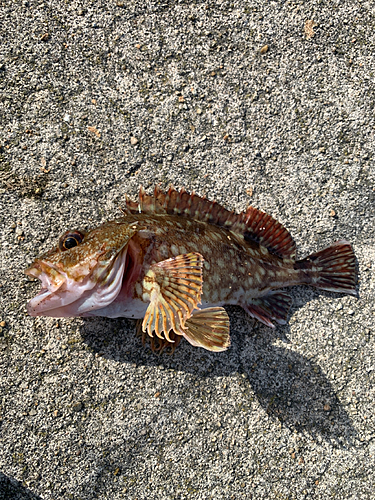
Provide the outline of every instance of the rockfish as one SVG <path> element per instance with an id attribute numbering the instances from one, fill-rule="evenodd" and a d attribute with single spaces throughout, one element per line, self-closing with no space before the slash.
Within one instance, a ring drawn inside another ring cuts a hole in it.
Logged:
<path id="1" fill-rule="evenodd" d="M 68 231 L 61 237 L 57 246 L 41 256 L 25 271 L 27 275 L 41 280 L 42 286 L 40 293 L 29 301 L 27 308 L 30 315 L 60 317 L 87 316 L 121 317 L 143 319 L 141 327 L 144 337 L 151 336 L 151 348 L 155 351 L 171 346 L 173 351 L 183 336 L 193 345 L 213 351 L 224 351 L 230 344 L 229 319 L 223 305 L 229 304 L 240 305 L 248 314 L 270 327 L 274 327 L 274 323 L 285 324 L 292 298 L 279 288 L 304 284 L 330 291 L 356 295 L 355 255 L 349 242 L 342 240 L 301 260 L 296 260 L 296 246 L 290 234 L 281 224 L 265 213 L 252 207 L 239 214 L 227 210 L 217 203 L 187 192 L 170 188 L 166 194 L 156 187 L 153 195 L 147 195 L 141 187 L 138 202 L 126 199 L 122 217 L 87 231 L 80 230 Z"/>

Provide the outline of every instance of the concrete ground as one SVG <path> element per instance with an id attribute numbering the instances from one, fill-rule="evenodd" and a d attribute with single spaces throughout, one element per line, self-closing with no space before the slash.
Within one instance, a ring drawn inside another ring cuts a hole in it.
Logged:
<path id="1" fill-rule="evenodd" d="M 3 0 L 0 7 L 0 216 L 1 230 L 0 281 L 0 393 L 1 399 L 0 498 L 57 500 L 130 499 L 372 499 L 375 494 L 374 330 L 375 208 L 374 129 L 375 3 L 361 0 L 277 1 L 86 1 Z M 22 273 L 35 256 L 53 246 L 65 229 L 90 226 L 117 216 L 125 194 L 136 195 L 140 183 L 150 191 L 155 184 L 183 186 L 240 212 L 250 203 L 275 217 L 290 230 L 303 256 L 344 237 L 354 245 L 359 267 L 359 298 L 297 287 L 292 290 L 294 303 L 287 326 L 272 330 L 250 319 L 241 309 L 229 308 L 233 344 L 227 352 L 214 354 L 182 342 L 173 356 L 157 356 L 141 344 L 131 320 L 30 318 L 25 305 L 40 287 Z"/>

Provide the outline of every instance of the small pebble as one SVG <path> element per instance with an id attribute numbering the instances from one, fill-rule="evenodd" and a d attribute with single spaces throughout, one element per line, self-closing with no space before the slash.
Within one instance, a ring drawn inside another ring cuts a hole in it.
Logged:
<path id="1" fill-rule="evenodd" d="M 83 409 L 83 405 L 82 402 L 77 402 L 75 403 L 74 403 L 72 407 L 73 411 L 77 412 L 82 410 Z"/>
<path id="2" fill-rule="evenodd" d="M 260 49 L 260 53 L 263 54 L 267 53 L 269 49 L 269 47 L 270 46 L 266 45 L 264 46 Z"/>
<path id="3" fill-rule="evenodd" d="M 139 141 L 138 140 L 136 137 L 131 137 L 130 140 L 131 145 L 133 145 L 133 146 L 137 144 L 138 144 Z"/>

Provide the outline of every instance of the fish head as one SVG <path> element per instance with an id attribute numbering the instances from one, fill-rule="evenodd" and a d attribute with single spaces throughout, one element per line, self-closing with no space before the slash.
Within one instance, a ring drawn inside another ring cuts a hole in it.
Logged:
<path id="1" fill-rule="evenodd" d="M 85 316 L 92 311 L 105 307 L 115 299 L 120 291 L 127 261 L 127 253 L 129 242 L 137 230 L 137 225 L 114 221 L 89 231 L 68 231 L 61 236 L 56 247 L 41 255 L 26 269 L 25 274 L 41 281 L 42 289 L 35 297 L 30 300 L 27 306 L 28 313 L 32 316 L 50 316 L 55 317 L 78 316 Z"/>

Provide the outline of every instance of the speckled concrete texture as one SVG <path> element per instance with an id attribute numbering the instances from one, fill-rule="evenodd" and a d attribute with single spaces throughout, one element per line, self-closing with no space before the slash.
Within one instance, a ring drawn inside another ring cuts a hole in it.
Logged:
<path id="1" fill-rule="evenodd" d="M 193 1 L 2 1 L 0 7 L 0 211 L 1 235 L 0 274 L 0 393 L 1 399 L 0 498 L 44 500 L 145 499 L 374 499 L 375 443 L 374 382 L 375 152 L 375 11 L 374 2 L 361 0 L 201 2 Z M 30 318 L 25 304 L 40 288 L 22 273 L 36 255 L 50 248 L 64 230 L 95 225 L 118 215 L 125 193 L 135 196 L 141 183 L 150 191 L 155 184 L 183 186 L 240 212 L 250 203 L 275 217 L 292 232 L 301 257 L 344 237 L 353 243 L 358 260 L 359 298 L 298 287 L 291 290 L 294 302 L 287 326 L 272 330 L 251 320 L 241 309 L 229 308 L 233 344 L 228 351 L 216 355 L 182 342 L 173 356 L 157 356 L 141 344 L 131 320 Z"/>

